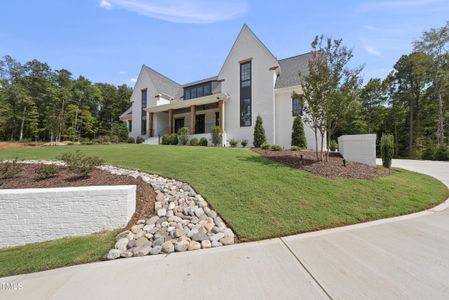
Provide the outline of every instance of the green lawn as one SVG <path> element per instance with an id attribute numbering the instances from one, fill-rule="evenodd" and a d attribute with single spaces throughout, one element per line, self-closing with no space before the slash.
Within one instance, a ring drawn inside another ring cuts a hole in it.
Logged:
<path id="1" fill-rule="evenodd" d="M 31 244 L 5 249 L 0 249 L 0 277 L 5 276 L 41 271 L 66 266 L 97 261 L 114 245 L 115 239 L 116 231 L 112 231 L 85 236 L 65 238 L 52 241 Z"/>
<path id="2" fill-rule="evenodd" d="M 416 212 L 436 205 L 447 198 L 448 190 L 442 183 L 431 177 L 403 170 L 399 170 L 393 175 L 374 180 L 359 180 L 322 178 L 300 170 L 290 168 L 268 160 L 247 149 L 214 148 L 210 147 L 131 145 L 107 145 L 105 146 L 78 146 L 7 149 L 0 150 L 0 159 L 9 159 L 17 157 L 23 159 L 54 159 L 63 152 L 79 150 L 88 154 L 103 157 L 109 164 L 156 173 L 190 183 L 197 191 L 204 196 L 234 230 L 241 241 L 251 241 L 333 227 Z M 3 257 L 6 252 L 0 252 L 0 270 L 4 269 L 5 260 Z M 42 262 L 46 261 L 41 257 Z"/>

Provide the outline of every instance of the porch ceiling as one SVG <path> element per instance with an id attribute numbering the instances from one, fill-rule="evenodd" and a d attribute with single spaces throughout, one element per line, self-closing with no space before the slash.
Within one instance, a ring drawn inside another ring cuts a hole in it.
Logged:
<path id="1" fill-rule="evenodd" d="M 225 100 L 229 99 L 229 96 L 223 93 L 217 93 L 219 94 L 215 94 L 194 99 L 184 100 L 175 100 L 168 104 L 161 105 L 148 108 L 144 109 L 148 112 L 160 112 L 167 111 L 170 109 L 176 109 L 185 108 L 189 107 L 193 105 L 203 105 L 218 102 L 221 100 Z"/>

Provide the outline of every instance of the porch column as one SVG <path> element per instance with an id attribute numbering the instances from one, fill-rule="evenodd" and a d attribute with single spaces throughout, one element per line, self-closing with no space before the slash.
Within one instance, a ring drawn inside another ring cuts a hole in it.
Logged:
<path id="1" fill-rule="evenodd" d="M 196 107 L 197 106 L 193 105 L 189 108 L 191 108 L 191 112 L 190 116 L 191 120 L 190 125 L 191 130 L 190 131 L 191 134 L 195 134 L 196 120 Z"/>
<path id="2" fill-rule="evenodd" d="M 224 132 L 224 100 L 220 100 L 218 103 L 219 111 L 219 126 L 222 132 Z"/>
<path id="3" fill-rule="evenodd" d="M 170 134 L 173 133 L 173 109 L 169 109 L 168 112 L 168 131 Z"/>
<path id="4" fill-rule="evenodd" d="M 153 129 L 153 114 L 154 114 L 153 112 L 149 112 L 148 119 L 148 123 L 149 133 L 148 131 L 149 137 L 153 137 L 154 136 Z"/>

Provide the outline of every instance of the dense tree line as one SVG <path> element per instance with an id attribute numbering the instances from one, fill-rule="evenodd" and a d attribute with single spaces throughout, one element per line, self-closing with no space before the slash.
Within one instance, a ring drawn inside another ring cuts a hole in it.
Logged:
<path id="1" fill-rule="evenodd" d="M 132 91 L 127 85 L 116 86 L 105 83 L 93 83 L 81 75 L 75 80 L 67 69 L 52 70 L 48 64 L 35 60 L 22 64 L 8 55 L 0 59 L 0 140 L 17 141 L 53 141 L 91 139 L 100 136 L 110 136 L 118 127 L 123 126 L 118 118 L 130 105 L 129 101 Z"/>
<path id="2" fill-rule="evenodd" d="M 394 66 L 392 71 L 385 79 L 373 78 L 363 85 L 361 79 L 361 67 L 350 69 L 348 63 L 352 57 L 352 51 L 342 45 L 342 41 L 329 38 L 317 37 L 312 44 L 313 56 L 309 64 L 309 73 L 305 75 L 302 85 L 304 93 L 302 97 L 308 115 L 306 120 L 315 130 L 316 137 L 324 137 L 326 132 L 328 139 L 336 140 L 339 135 L 348 134 L 377 133 L 379 144 L 382 134 L 392 134 L 394 138 L 395 157 L 423 158 L 430 159 L 436 151 L 442 158 L 449 157 L 448 143 L 449 131 L 449 21 L 445 26 L 424 32 L 421 38 L 413 43 L 413 51 L 400 57 Z"/>

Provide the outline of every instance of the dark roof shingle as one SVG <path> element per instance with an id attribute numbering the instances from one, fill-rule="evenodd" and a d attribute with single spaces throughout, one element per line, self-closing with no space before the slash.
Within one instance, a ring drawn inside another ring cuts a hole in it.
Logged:
<path id="1" fill-rule="evenodd" d="M 302 54 L 290 57 L 284 59 L 278 60 L 280 67 L 280 76 L 277 78 L 275 87 L 276 89 L 294 86 L 300 85 L 301 81 L 300 74 L 303 76 L 308 74 L 308 63 L 312 56 L 312 52 Z"/>

